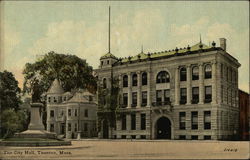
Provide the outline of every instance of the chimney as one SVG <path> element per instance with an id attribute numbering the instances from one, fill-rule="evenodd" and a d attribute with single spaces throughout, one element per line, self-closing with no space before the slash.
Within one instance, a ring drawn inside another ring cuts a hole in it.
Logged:
<path id="1" fill-rule="evenodd" d="M 225 52 L 226 50 L 226 40 L 227 39 L 223 38 L 218 39 L 220 40 L 220 46 Z"/>

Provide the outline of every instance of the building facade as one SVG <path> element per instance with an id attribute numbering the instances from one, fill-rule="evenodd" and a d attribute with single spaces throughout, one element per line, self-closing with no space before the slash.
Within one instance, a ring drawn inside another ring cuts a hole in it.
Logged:
<path id="1" fill-rule="evenodd" d="M 250 110 L 249 101 L 250 97 L 249 94 L 241 90 L 239 90 L 239 100 L 240 116 L 240 133 L 239 133 L 241 141 L 242 140 L 250 140 L 249 138 L 250 132 Z"/>
<path id="2" fill-rule="evenodd" d="M 52 84 L 46 95 L 47 95 L 47 130 L 51 132 L 55 132 L 58 136 L 62 136 L 68 139 L 77 138 L 78 133 L 81 138 L 93 137 L 97 137 L 96 126 L 96 120 L 97 104 L 95 96 L 86 90 L 78 90 L 73 93 L 69 92 L 64 92 L 57 78 Z"/>
<path id="3" fill-rule="evenodd" d="M 136 139 L 209 139 L 216 140 L 231 139 L 233 135 L 238 134 L 239 121 L 238 78 L 238 69 L 240 66 L 239 62 L 226 51 L 226 39 L 220 38 L 220 48 L 213 41 L 212 46 L 208 46 L 200 42 L 193 46 L 154 53 L 143 53 L 143 51 L 136 56 L 124 58 L 118 58 L 109 52 L 100 58 L 100 66 L 96 71 L 98 78 L 99 91 L 113 88 L 114 80 L 118 80 L 119 91 L 116 108 L 109 112 L 114 112 L 115 116 L 113 120 L 101 118 L 98 122 L 100 127 L 99 138 Z M 106 100 L 98 102 L 98 114 L 105 114 L 109 108 Z M 111 121 L 115 121 L 115 125 L 111 125 Z"/>

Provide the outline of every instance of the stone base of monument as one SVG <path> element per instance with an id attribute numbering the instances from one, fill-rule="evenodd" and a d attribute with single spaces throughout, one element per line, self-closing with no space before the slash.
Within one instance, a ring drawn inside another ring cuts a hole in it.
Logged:
<path id="1" fill-rule="evenodd" d="M 40 110 L 43 105 L 42 103 L 32 103 L 31 106 L 31 118 L 28 130 L 25 131 L 20 133 L 15 133 L 14 137 L 12 138 L 6 139 L 2 141 L 0 141 L 0 146 L 27 146 L 25 147 L 32 146 L 56 146 L 67 145 L 71 145 L 71 141 L 66 141 L 57 139 L 56 134 L 51 132 L 49 132 L 44 129 L 44 124 L 43 126 L 41 117 L 40 113 Z"/>

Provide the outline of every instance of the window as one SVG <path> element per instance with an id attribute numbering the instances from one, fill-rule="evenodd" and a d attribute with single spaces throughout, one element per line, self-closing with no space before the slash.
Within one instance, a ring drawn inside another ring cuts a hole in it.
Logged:
<path id="1" fill-rule="evenodd" d="M 68 109 L 68 116 L 71 116 L 71 109 Z"/>
<path id="2" fill-rule="evenodd" d="M 184 130 L 187 128 L 185 128 L 186 114 L 185 112 L 179 112 L 179 128 L 180 130 Z"/>
<path id="3" fill-rule="evenodd" d="M 109 60 L 107 60 L 107 64 L 109 65 Z"/>
<path id="4" fill-rule="evenodd" d="M 145 130 L 146 128 L 146 114 L 141 114 L 141 130 Z"/>
<path id="5" fill-rule="evenodd" d="M 225 71 L 226 80 L 228 81 L 228 70 L 226 66 Z"/>
<path id="6" fill-rule="evenodd" d="M 221 101 L 223 104 L 224 98 L 224 93 L 223 84 L 221 87 Z"/>
<path id="7" fill-rule="evenodd" d="M 88 131 L 88 123 L 84 123 L 84 131 Z"/>
<path id="8" fill-rule="evenodd" d="M 92 102 L 93 100 L 93 96 L 89 96 L 89 102 Z"/>
<path id="9" fill-rule="evenodd" d="M 137 104 L 137 92 L 133 92 L 132 95 L 132 103 L 131 107 L 135 107 Z"/>
<path id="10" fill-rule="evenodd" d="M 162 90 L 157 90 L 156 93 L 156 101 L 157 105 L 161 105 L 162 101 Z"/>
<path id="11" fill-rule="evenodd" d="M 76 108 L 75 111 L 75 116 L 78 116 L 78 112 L 77 114 L 78 110 Z"/>
<path id="12" fill-rule="evenodd" d="M 211 136 L 209 135 L 204 135 L 204 140 L 211 140 Z"/>
<path id="13" fill-rule="evenodd" d="M 185 140 L 186 138 L 186 136 L 184 135 L 179 135 L 179 139 L 181 140 Z"/>
<path id="14" fill-rule="evenodd" d="M 54 124 L 50 124 L 50 132 L 54 132 Z"/>
<path id="15" fill-rule="evenodd" d="M 126 130 L 126 116 L 127 115 L 123 114 L 121 116 L 122 130 Z"/>
<path id="16" fill-rule="evenodd" d="M 123 107 L 125 108 L 128 104 L 128 93 L 123 93 Z"/>
<path id="17" fill-rule="evenodd" d="M 50 110 L 50 117 L 54 117 L 54 110 Z"/>
<path id="18" fill-rule="evenodd" d="M 54 101 L 55 104 L 57 101 L 56 97 L 53 97 Z"/>
<path id="19" fill-rule="evenodd" d="M 187 94 L 186 96 L 187 92 L 186 94 L 186 88 L 181 88 L 180 91 L 180 104 L 186 104 Z"/>
<path id="20" fill-rule="evenodd" d="M 103 65 L 103 61 L 101 61 L 101 65 Z"/>
<path id="21" fill-rule="evenodd" d="M 88 109 L 85 109 L 84 113 L 85 117 L 88 117 Z"/>
<path id="22" fill-rule="evenodd" d="M 192 69 L 192 80 L 199 80 L 199 68 L 196 66 L 195 65 Z"/>
<path id="23" fill-rule="evenodd" d="M 222 63 L 221 65 L 221 69 L 220 67 L 221 71 L 220 69 L 221 78 L 223 79 L 224 69 L 224 67 Z"/>
<path id="24" fill-rule="evenodd" d="M 187 76 L 186 73 L 186 68 L 184 67 L 183 66 L 180 70 L 180 81 L 186 81 Z"/>
<path id="25" fill-rule="evenodd" d="M 147 74 L 148 73 L 144 72 L 142 74 L 142 85 L 147 85 Z"/>
<path id="26" fill-rule="evenodd" d="M 136 135 L 131 135 L 132 140 L 133 139 L 136 139 Z"/>
<path id="27" fill-rule="evenodd" d="M 147 105 L 147 91 L 143 91 L 142 94 L 142 102 L 141 106 L 143 107 Z"/>
<path id="28" fill-rule="evenodd" d="M 197 104 L 199 101 L 199 87 L 193 87 L 192 90 L 192 104 Z"/>
<path id="29" fill-rule="evenodd" d="M 123 87 L 128 87 L 128 77 L 129 76 L 125 75 L 123 77 Z"/>
<path id="30" fill-rule="evenodd" d="M 146 139 L 146 135 L 141 135 L 140 138 L 142 139 Z"/>
<path id="31" fill-rule="evenodd" d="M 51 101 L 51 97 L 48 97 L 48 103 L 52 102 Z"/>
<path id="32" fill-rule="evenodd" d="M 136 115 L 135 114 L 131 114 L 131 130 L 136 130 Z"/>
<path id="33" fill-rule="evenodd" d="M 204 129 L 211 129 L 211 111 L 204 111 Z"/>
<path id="34" fill-rule="evenodd" d="M 107 86 L 106 78 L 104 78 L 103 81 L 103 87 L 104 89 L 108 87 Z"/>
<path id="35" fill-rule="evenodd" d="M 170 104 L 170 90 L 168 89 L 166 90 L 164 90 L 164 103 L 165 105 Z"/>
<path id="36" fill-rule="evenodd" d="M 68 131 L 71 131 L 71 123 L 68 123 Z"/>
<path id="37" fill-rule="evenodd" d="M 195 112 L 191 112 L 191 116 L 192 120 L 191 119 L 192 123 L 191 121 L 192 125 L 192 129 L 198 129 L 198 113 L 196 110 Z"/>
<path id="38" fill-rule="evenodd" d="M 121 138 L 122 139 L 126 139 L 126 135 L 122 135 Z"/>
<path id="39" fill-rule="evenodd" d="M 192 135 L 191 138 L 193 140 L 198 140 L 198 135 Z"/>
<path id="40" fill-rule="evenodd" d="M 137 74 L 133 74 L 132 77 L 132 86 L 137 86 Z"/>
<path id="41" fill-rule="evenodd" d="M 212 86 L 205 86 L 205 103 L 210 103 L 212 100 Z"/>
<path id="42" fill-rule="evenodd" d="M 169 72 L 163 71 L 162 71 L 158 73 L 157 78 L 157 83 L 169 83 L 170 81 L 170 77 L 168 73 Z"/>
<path id="43" fill-rule="evenodd" d="M 66 95 L 64 98 L 64 101 L 68 100 L 67 99 Z"/>
<path id="44" fill-rule="evenodd" d="M 205 79 L 209 79 L 212 78 L 212 69 L 210 64 L 206 64 L 208 65 L 205 65 Z"/>
<path id="45" fill-rule="evenodd" d="M 75 123 L 75 131 L 76 133 L 78 129 L 77 128 L 77 123 Z"/>

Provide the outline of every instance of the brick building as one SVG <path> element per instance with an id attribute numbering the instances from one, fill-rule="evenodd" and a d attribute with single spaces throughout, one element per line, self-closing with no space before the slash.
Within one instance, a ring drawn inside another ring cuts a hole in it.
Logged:
<path id="1" fill-rule="evenodd" d="M 250 130 L 249 131 L 250 127 L 250 115 L 249 102 L 249 98 L 250 98 L 249 94 L 241 90 L 239 90 L 239 99 L 240 121 L 240 127 L 239 125 L 240 131 L 240 139 L 243 140 L 249 140 Z"/>

